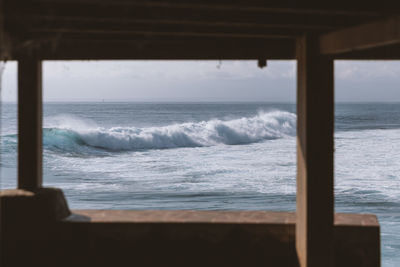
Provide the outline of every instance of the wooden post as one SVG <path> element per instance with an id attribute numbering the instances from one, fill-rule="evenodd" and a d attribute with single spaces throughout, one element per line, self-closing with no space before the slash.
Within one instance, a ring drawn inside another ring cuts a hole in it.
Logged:
<path id="1" fill-rule="evenodd" d="M 42 187 L 42 66 L 41 61 L 33 57 L 28 56 L 18 60 L 18 188 L 32 190 Z"/>
<path id="2" fill-rule="evenodd" d="M 334 68 L 332 59 L 319 54 L 319 45 L 318 38 L 313 36 L 303 36 L 297 40 L 296 49 L 298 66 L 297 105 L 297 114 L 298 118 L 297 127 L 297 211 L 296 234 L 296 247 L 301 267 L 323 266 L 328 267 L 333 265 L 333 226 L 334 216 L 333 173 L 334 169 L 333 158 L 334 105 Z"/>
<path id="3" fill-rule="evenodd" d="M 9 41 L 7 35 L 5 31 L 4 22 L 4 9 L 3 4 L 4 6 L 3 0 L 0 0 L 0 60 L 5 60 L 9 58 L 10 57 L 9 52 Z"/>

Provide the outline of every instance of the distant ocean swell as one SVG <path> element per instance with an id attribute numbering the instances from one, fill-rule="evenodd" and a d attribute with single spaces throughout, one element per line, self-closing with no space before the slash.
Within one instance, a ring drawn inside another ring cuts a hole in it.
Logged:
<path id="1" fill-rule="evenodd" d="M 221 144 L 230 145 L 246 144 L 291 136 L 295 136 L 296 115 L 292 113 L 281 111 L 274 111 L 270 112 L 259 112 L 256 116 L 225 121 L 217 119 L 192 123 L 175 124 L 166 126 L 158 127 L 139 128 L 131 127 L 122 127 L 102 128 L 88 125 L 86 126 L 81 121 L 79 127 L 74 127 L 71 123 L 67 123 L 44 129 L 44 138 L 43 142 L 46 149 L 69 152 L 88 152 L 86 149 L 82 150 L 82 147 L 100 149 L 110 151 L 130 151 L 152 149 L 161 149 L 187 147 L 199 147 L 212 146 Z"/>

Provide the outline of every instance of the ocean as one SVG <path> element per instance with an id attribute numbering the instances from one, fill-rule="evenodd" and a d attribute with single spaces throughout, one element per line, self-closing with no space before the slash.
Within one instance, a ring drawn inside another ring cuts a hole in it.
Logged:
<path id="1" fill-rule="evenodd" d="M 208 210 L 273 210 L 294 211 L 296 198 L 296 108 L 294 104 L 286 103 L 102 103 L 44 103 L 44 185 L 62 188 L 72 209 L 185 209 Z M 394 103 L 336 103 L 335 121 L 335 212 L 373 213 L 377 215 L 381 226 L 382 263 L 385 267 L 400 266 L 400 104 Z M 17 142 L 16 105 L 5 102 L 2 106 L 1 137 L 1 189 L 16 187 L 16 156 Z"/>

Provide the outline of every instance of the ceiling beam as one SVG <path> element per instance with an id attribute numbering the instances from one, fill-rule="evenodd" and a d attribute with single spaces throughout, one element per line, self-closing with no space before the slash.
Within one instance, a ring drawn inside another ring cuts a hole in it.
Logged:
<path id="1" fill-rule="evenodd" d="M 154 31 L 136 29 L 130 30 L 115 30 L 93 29 L 54 29 L 47 28 L 43 29 L 34 29 L 29 36 L 35 36 L 38 38 L 47 36 L 51 38 L 51 36 L 60 36 L 64 37 L 73 36 L 82 36 L 89 40 L 94 39 L 99 36 L 107 36 L 111 38 L 116 38 L 121 37 L 127 40 L 137 38 L 142 38 L 145 40 L 150 37 L 157 37 L 157 36 L 173 38 L 182 37 L 214 38 L 218 39 L 223 38 L 253 39 L 255 42 L 258 39 L 272 39 L 270 38 L 279 39 L 290 38 L 294 39 L 297 33 L 288 33 L 276 31 L 274 32 L 256 33 L 236 32 L 232 31 L 226 32 L 200 31 L 162 31 L 152 30 Z"/>
<path id="2" fill-rule="evenodd" d="M 355 51 L 372 49 L 400 43 L 400 16 L 391 17 L 391 18 L 371 23 L 364 24 L 359 26 L 352 27 L 330 33 L 324 34 L 320 37 L 320 53 L 324 55 L 336 55 Z"/>
<path id="3" fill-rule="evenodd" d="M 152 18 L 149 16 L 134 16 L 126 18 L 116 17 L 93 17 L 77 16 L 73 15 L 69 16 L 39 15 L 34 16 L 30 15 L 26 15 L 24 19 L 32 24 L 31 26 L 36 28 L 45 27 L 81 28 L 90 27 L 112 28 L 119 27 L 117 28 L 148 27 L 158 27 L 162 28 L 181 27 L 189 28 L 212 27 L 216 29 L 244 30 L 249 31 L 261 31 L 270 29 L 283 30 L 281 29 L 300 30 L 316 30 L 325 31 L 334 30 L 340 27 L 347 27 L 351 23 L 356 23 L 356 20 L 349 20 L 339 23 L 332 19 L 321 21 L 316 18 L 308 18 L 306 21 L 304 17 L 295 16 L 285 17 L 273 17 L 269 16 L 259 23 L 255 22 L 245 22 L 235 21 L 235 18 L 227 18 L 226 20 L 222 18 L 215 19 L 209 18 L 199 19 L 178 17 L 180 18 Z M 12 18 L 8 20 L 15 22 Z"/>
<path id="4" fill-rule="evenodd" d="M 335 59 L 342 60 L 400 60 L 400 44 L 394 44 L 396 45 L 385 46 L 377 48 L 370 50 L 360 50 L 342 54 L 336 55 L 334 57 Z"/>
<path id="5" fill-rule="evenodd" d="M 75 4 L 89 4 L 103 6 L 108 6 L 117 5 L 125 7 L 133 6 L 140 7 L 138 6 L 153 8 L 159 7 L 172 8 L 191 8 L 207 10 L 230 10 L 253 11 L 259 11 L 279 13 L 306 14 L 311 14 L 360 15 L 373 15 L 381 12 L 388 13 L 396 13 L 399 9 L 393 9 L 398 6 L 398 0 L 381 0 L 379 5 L 376 4 L 376 0 L 339 0 L 328 2 L 323 1 L 305 0 L 300 1 L 296 0 L 270 0 L 268 1 L 258 0 L 193 0 L 189 1 L 181 0 L 6 0 L 25 4 L 30 2 L 36 5 L 44 6 L 50 4 L 63 4 L 68 3 Z"/>
<path id="6" fill-rule="evenodd" d="M 35 42 L 27 43 L 16 45 L 12 55 L 14 60 L 25 56 L 34 54 L 39 58 L 45 60 L 128 60 L 150 59 L 157 60 L 232 60 L 285 59 L 295 59 L 294 53 L 295 48 L 294 40 L 287 39 L 279 40 L 268 40 L 256 42 L 243 40 L 239 40 L 228 38 L 217 41 L 213 38 L 208 40 L 191 40 L 161 41 L 120 41 L 107 39 L 101 40 L 95 40 L 63 39 L 59 41 L 39 43 Z"/>
<path id="7" fill-rule="evenodd" d="M 171 21 L 185 24 L 190 23 L 207 23 L 213 25 L 218 24 L 233 25 L 247 25 L 251 26 L 258 25 L 260 26 L 265 25 L 270 27 L 275 25 L 279 28 L 296 25 L 306 27 L 313 27 L 334 28 L 351 26 L 370 21 L 374 19 L 378 19 L 379 15 L 365 15 L 355 14 L 350 16 L 348 15 L 324 14 L 316 13 L 311 14 L 276 12 L 271 11 L 267 12 L 262 9 L 248 10 L 244 8 L 238 9 L 202 9 L 195 6 L 179 5 L 175 6 L 165 5 L 166 6 L 139 5 L 132 5 L 121 6 L 113 2 L 101 5 L 95 3 L 53 2 L 37 4 L 31 3 L 22 5 L 18 3 L 22 0 L 15 0 L 15 2 L 7 2 L 6 8 L 7 18 L 15 24 L 23 24 L 33 19 L 37 20 L 41 18 L 46 19 L 48 24 L 50 21 L 66 20 L 70 21 L 75 20 L 92 20 L 97 22 L 101 19 L 108 20 L 116 20 L 121 23 L 128 23 L 133 20 L 145 22 L 159 21 L 166 22 Z"/>

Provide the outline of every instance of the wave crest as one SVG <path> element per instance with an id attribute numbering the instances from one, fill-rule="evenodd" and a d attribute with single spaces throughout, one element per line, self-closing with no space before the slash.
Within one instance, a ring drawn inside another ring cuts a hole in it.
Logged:
<path id="1" fill-rule="evenodd" d="M 158 127 L 139 128 L 131 127 L 114 127 L 110 128 L 88 127 L 81 127 L 74 129 L 69 125 L 65 127 L 49 128 L 44 128 L 44 146 L 49 149 L 53 149 L 74 152 L 82 152 L 82 147 L 99 149 L 111 151 L 131 151 L 149 149 L 162 149 L 184 147 L 195 147 L 212 146 L 221 144 L 232 145 L 246 144 L 296 135 L 295 134 L 296 115 L 292 113 L 281 111 L 274 111 L 270 112 L 260 112 L 256 116 L 225 121 L 217 119 L 192 123 L 175 124 L 166 126 Z"/>

